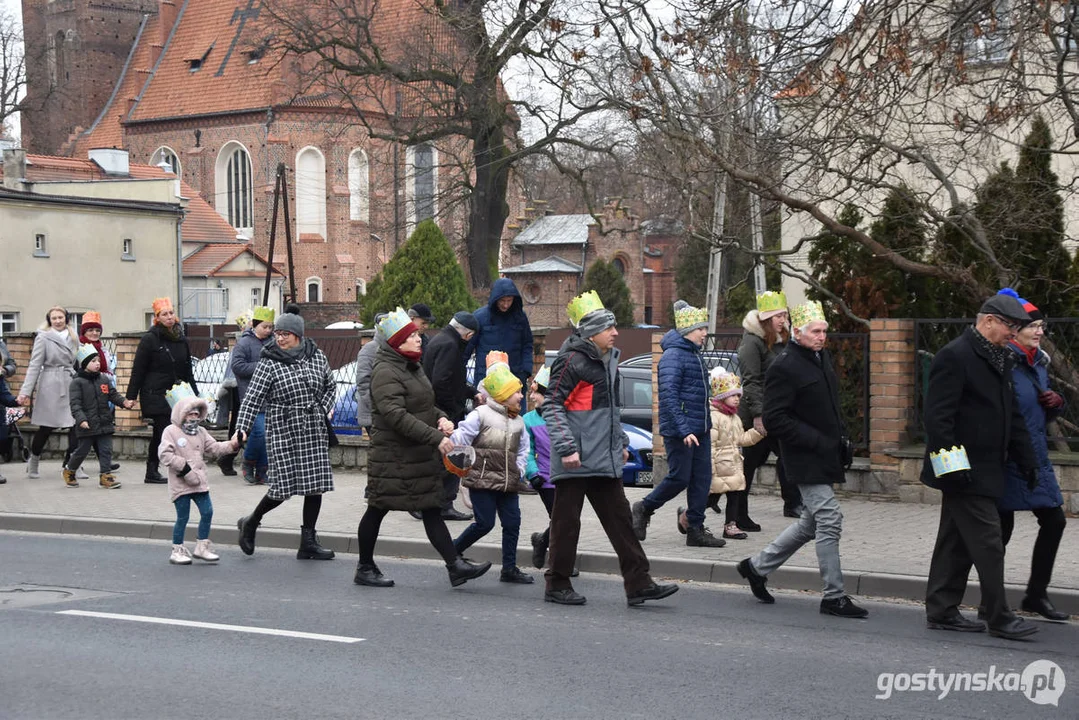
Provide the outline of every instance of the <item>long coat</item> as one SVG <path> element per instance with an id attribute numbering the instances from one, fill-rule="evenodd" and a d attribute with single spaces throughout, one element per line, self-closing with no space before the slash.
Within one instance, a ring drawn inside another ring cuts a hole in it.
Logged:
<path id="1" fill-rule="evenodd" d="M 444 436 L 437 428 L 438 419 L 446 414 L 435 406 L 433 389 L 419 363 L 408 360 L 387 345 L 381 345 L 377 351 L 371 377 L 372 415 L 372 430 L 368 462 L 367 500 L 370 506 L 386 510 L 422 510 L 440 507 L 443 493 L 442 477 L 444 472 L 441 456 L 437 448 Z"/>
<path id="2" fill-rule="evenodd" d="M 1005 492 L 998 504 L 1001 509 L 1010 511 L 1057 507 L 1063 506 L 1063 499 L 1048 452 L 1046 424 L 1059 414 L 1059 410 L 1048 412 L 1038 403 L 1038 395 L 1050 388 L 1047 368 L 1050 359 L 1047 353 L 1039 349 L 1032 364 L 1022 349 L 1014 348 L 1016 359 L 1016 365 L 1012 372 L 1015 400 L 1024 420 L 1038 465 L 1038 483 L 1033 491 L 1029 489 L 1017 463 L 1013 460 L 1008 462 Z"/>
<path id="3" fill-rule="evenodd" d="M 476 389 L 467 383 L 465 362 L 463 354 L 467 344 L 458 331 L 450 325 L 440 331 L 430 342 L 423 354 L 422 365 L 435 393 L 436 406 L 444 412 L 450 420 L 456 423 L 465 417 L 467 400 L 476 394 Z"/>
<path id="4" fill-rule="evenodd" d="M 743 395 L 738 414 L 746 428 L 751 427 L 755 418 L 764 416 L 764 386 L 766 373 L 775 359 L 787 346 L 782 343 L 775 343 L 771 349 L 766 344 L 764 331 L 758 311 L 754 309 L 747 314 L 743 321 L 744 334 L 738 348 L 739 373 L 742 379 Z"/>
<path id="5" fill-rule="evenodd" d="M 661 435 L 681 440 L 692 434 L 700 438 L 711 430 L 708 372 L 704 364 L 699 347 L 684 337 L 676 330 L 670 330 L 662 337 L 661 344 L 663 352 L 658 365 L 659 419 Z"/>
<path id="6" fill-rule="evenodd" d="M 126 397 L 133 400 L 139 398 L 142 417 L 171 416 L 171 408 L 164 396 L 178 382 L 188 382 L 196 395 L 198 390 L 193 374 L 190 351 L 187 339 L 183 334 L 175 340 L 168 337 L 163 326 L 156 324 L 143 335 L 136 350 Z"/>
<path id="7" fill-rule="evenodd" d="M 841 441 L 846 430 L 839 411 L 838 382 L 828 350 L 820 350 L 820 362 L 814 357 L 814 352 L 792 341 L 770 366 L 765 377 L 763 420 L 769 435 L 778 439 L 784 469 L 789 480 L 797 484 L 832 484 L 845 482 L 845 472 L 842 464 Z"/>
<path id="8" fill-rule="evenodd" d="M 974 327 L 968 327 L 965 332 L 938 352 L 931 363 L 924 413 L 926 448 L 921 480 L 925 485 L 944 491 L 1001 498 L 1005 488 L 1005 466 L 1010 456 L 1020 468 L 1035 468 L 1037 464 L 1023 417 L 1014 401 L 1011 370 L 1012 354 L 1003 376 L 990 364 L 988 351 L 974 338 Z M 964 482 L 951 473 L 935 478 L 929 457 L 930 453 L 955 446 L 965 447 L 971 467 Z"/>
<path id="9" fill-rule="evenodd" d="M 266 438 L 269 461 L 268 477 L 270 485 L 267 495 L 273 499 L 283 500 L 295 495 L 314 495 L 332 491 L 334 487 L 329 457 L 327 418 L 334 406 L 335 384 L 326 358 L 313 341 L 305 337 L 298 354 L 291 354 L 275 346 L 264 350 L 246 391 L 237 420 L 237 430 L 248 433 L 255 418 L 261 412 L 266 412 Z"/>
<path id="10" fill-rule="evenodd" d="M 74 365 L 77 347 L 75 337 L 67 331 L 48 329 L 37 333 L 24 381 L 19 392 L 22 396 L 30 396 L 36 392 L 33 403 L 32 422 L 40 427 L 65 428 L 74 424 L 70 409 L 69 385 L 75 373 Z"/>

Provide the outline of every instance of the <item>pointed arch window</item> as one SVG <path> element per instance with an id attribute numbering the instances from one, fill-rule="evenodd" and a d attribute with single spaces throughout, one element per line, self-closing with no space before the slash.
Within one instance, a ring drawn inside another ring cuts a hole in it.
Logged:
<path id="1" fill-rule="evenodd" d="M 348 164 L 348 177 L 350 205 L 350 220 L 354 221 L 369 222 L 370 187 L 369 178 L 369 165 L 367 156 L 362 149 L 356 149 L 350 154 Z"/>
<path id="2" fill-rule="evenodd" d="M 216 165 L 216 174 L 215 204 L 218 211 L 238 232 L 249 237 L 253 235 L 253 175 L 250 156 L 246 149 L 238 142 L 228 142 L 219 153 Z"/>
<path id="3" fill-rule="evenodd" d="M 324 155 L 316 147 L 305 147 L 296 156 L 296 201 L 297 231 L 300 236 L 309 235 L 318 235 L 325 239 L 327 235 L 326 230 L 326 168 Z"/>

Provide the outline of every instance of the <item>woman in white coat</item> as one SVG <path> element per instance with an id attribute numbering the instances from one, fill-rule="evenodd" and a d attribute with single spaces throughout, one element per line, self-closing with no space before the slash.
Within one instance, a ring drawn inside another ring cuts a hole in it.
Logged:
<path id="1" fill-rule="evenodd" d="M 69 386 L 74 373 L 75 358 L 78 346 L 78 340 L 74 330 L 68 326 L 68 315 L 64 307 L 54 306 L 46 314 L 46 322 L 36 334 L 25 378 L 17 399 L 24 407 L 31 404 L 31 396 L 35 394 L 31 422 L 39 427 L 31 443 L 31 454 L 27 467 L 28 477 L 39 478 L 38 467 L 41 454 L 50 435 L 55 429 L 71 427 L 74 423 L 69 404 Z"/>

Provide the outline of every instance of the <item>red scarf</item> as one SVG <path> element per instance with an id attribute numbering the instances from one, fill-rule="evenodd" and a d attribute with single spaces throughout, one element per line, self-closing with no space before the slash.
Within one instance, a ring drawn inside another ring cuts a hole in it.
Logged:
<path id="1" fill-rule="evenodd" d="M 711 405 L 724 414 L 730 416 L 737 414 L 737 409 L 724 402 L 718 398 L 711 398 Z"/>
<path id="2" fill-rule="evenodd" d="M 1035 365 L 1039 348 L 1035 347 L 1029 349 L 1014 342 L 1011 342 L 1012 347 L 1021 352 L 1026 356 L 1029 365 L 1033 367 Z"/>
<path id="3" fill-rule="evenodd" d="M 405 351 L 399 348 L 393 348 L 397 353 L 404 357 L 408 360 L 414 362 L 419 362 L 422 356 L 422 351 Z"/>
<path id="4" fill-rule="evenodd" d="M 99 372 L 106 374 L 111 374 L 108 366 L 107 361 L 103 346 L 100 340 L 96 341 L 91 341 L 83 335 L 79 339 L 81 343 L 93 345 L 97 351 L 100 364 L 100 368 Z"/>

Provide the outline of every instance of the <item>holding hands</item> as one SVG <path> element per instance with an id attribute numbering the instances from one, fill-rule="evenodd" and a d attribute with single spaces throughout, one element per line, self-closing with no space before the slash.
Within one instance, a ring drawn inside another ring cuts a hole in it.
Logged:
<path id="1" fill-rule="evenodd" d="M 90 429 L 90 427 L 87 421 L 82 421 L 79 425 L 80 428 L 85 429 Z"/>
<path id="2" fill-rule="evenodd" d="M 448 437 L 444 437 L 440 442 L 438 447 L 439 452 L 444 456 L 451 452 L 455 447 L 453 443 Z"/>
<path id="3" fill-rule="evenodd" d="M 20 394 L 16 399 L 19 405 L 27 408 L 30 404 L 30 397 Z"/>
<path id="4" fill-rule="evenodd" d="M 437 426 L 440 431 L 447 437 L 451 435 L 454 429 L 454 424 L 446 418 L 439 418 Z"/>
<path id="5" fill-rule="evenodd" d="M 127 399 L 123 403 L 123 407 L 126 409 L 133 409 L 136 404 L 134 400 Z"/>
<path id="6" fill-rule="evenodd" d="M 236 432 L 230 440 L 234 451 L 240 450 L 241 442 L 241 437 L 242 433 L 237 430 Z"/>

